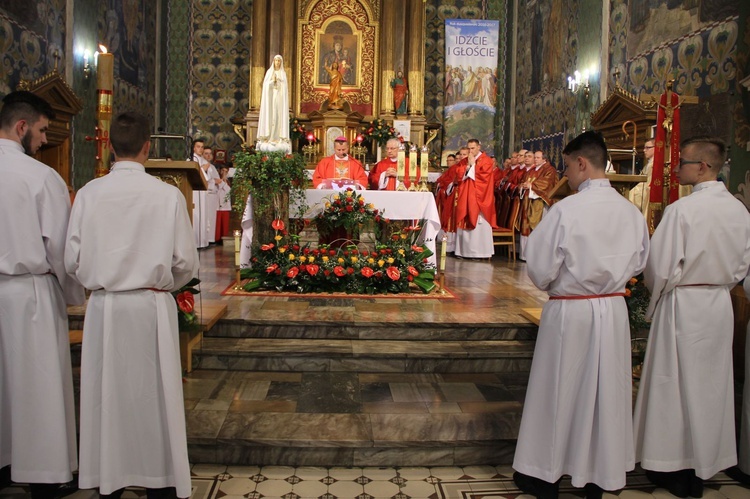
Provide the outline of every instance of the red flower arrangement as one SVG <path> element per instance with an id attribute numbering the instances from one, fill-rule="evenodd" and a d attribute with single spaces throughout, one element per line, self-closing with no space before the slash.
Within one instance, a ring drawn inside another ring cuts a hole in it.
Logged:
<path id="1" fill-rule="evenodd" d="M 200 292 L 196 287 L 201 281 L 195 277 L 186 285 L 172 293 L 176 302 L 178 310 L 178 326 L 180 331 L 187 332 L 196 331 L 201 328 L 195 311 L 195 300 L 194 296 Z"/>
<path id="2" fill-rule="evenodd" d="M 388 124 L 384 119 L 377 119 L 372 121 L 369 127 L 364 128 L 362 134 L 365 137 L 375 142 L 379 145 L 384 145 L 390 138 L 399 137 L 399 135 L 396 129 Z"/>

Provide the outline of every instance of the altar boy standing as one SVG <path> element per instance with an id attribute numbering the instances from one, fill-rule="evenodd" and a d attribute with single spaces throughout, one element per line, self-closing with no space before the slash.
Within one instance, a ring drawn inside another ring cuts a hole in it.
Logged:
<path id="1" fill-rule="evenodd" d="M 125 486 L 146 486 L 149 498 L 175 496 L 186 498 L 192 493 L 187 451 L 176 303 L 170 292 L 185 285 L 198 273 L 198 258 L 185 201 L 179 190 L 146 173 L 143 164 L 148 157 L 150 123 L 138 113 L 122 113 L 112 120 L 110 138 L 116 161 L 108 175 L 90 182 L 78 192 L 72 211 L 65 254 L 66 270 L 92 292 L 86 309 L 81 369 L 80 466 L 79 484 L 81 488 L 99 487 L 101 494 L 117 497 Z"/>
<path id="2" fill-rule="evenodd" d="M 635 468 L 631 413 L 632 396 L 629 323 L 624 294 L 626 282 L 645 268 L 649 244 L 647 225 L 641 213 L 612 187 L 605 176 L 606 147 L 600 134 L 585 131 L 562 150 L 570 187 L 579 192 L 553 205 L 530 236 L 526 250 L 529 277 L 538 288 L 548 292 L 550 298 L 543 308 L 513 467 L 518 470 L 513 479 L 522 491 L 545 498 L 557 497 L 558 482 L 563 474 L 570 475 L 573 486 L 585 487 L 589 498 L 601 497 L 603 490 L 621 489 L 626 483 L 626 472 Z"/>

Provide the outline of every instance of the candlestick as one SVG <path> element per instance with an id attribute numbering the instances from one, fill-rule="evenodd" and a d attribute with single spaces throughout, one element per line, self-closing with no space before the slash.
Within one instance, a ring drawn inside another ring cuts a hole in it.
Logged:
<path id="1" fill-rule="evenodd" d="M 240 258 L 240 243 L 241 231 L 239 230 L 235 230 L 234 232 L 235 254 L 235 263 L 236 267 L 240 267 L 241 263 Z"/>
<path id="2" fill-rule="evenodd" d="M 402 143 L 399 148 L 397 164 L 397 176 L 398 182 L 397 191 L 405 191 L 406 189 L 403 184 L 404 179 L 405 167 L 405 151 L 404 146 Z"/>
<path id="3" fill-rule="evenodd" d="M 417 149 L 415 145 L 412 145 L 410 149 L 409 158 L 409 170 L 408 179 L 410 183 L 408 190 L 411 191 L 416 191 L 416 179 L 417 157 Z"/>
<path id="4" fill-rule="evenodd" d="M 114 58 L 113 54 L 107 52 L 106 46 L 99 45 L 101 52 L 97 52 L 97 124 L 96 133 L 97 148 L 95 176 L 100 177 L 106 175 L 109 170 L 110 155 L 109 138 L 110 124 L 112 116 L 113 94 L 113 76 Z"/>
<path id="5" fill-rule="evenodd" d="M 442 240 L 441 250 L 440 271 L 440 272 L 444 274 L 445 270 L 447 254 L 447 235 L 444 233 Z"/>
<path id="6" fill-rule="evenodd" d="M 421 159 L 419 167 L 419 173 L 420 183 L 419 192 L 429 192 L 427 185 L 428 176 L 429 168 L 429 156 L 427 147 L 426 145 L 421 148 Z"/>

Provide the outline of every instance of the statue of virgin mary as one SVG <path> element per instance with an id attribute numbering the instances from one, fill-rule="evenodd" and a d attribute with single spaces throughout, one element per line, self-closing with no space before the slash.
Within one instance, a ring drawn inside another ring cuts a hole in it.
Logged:
<path id="1" fill-rule="evenodd" d="M 260 112 L 257 137 L 257 149 L 261 151 L 279 151 L 291 153 L 291 144 L 289 138 L 289 110 L 288 83 L 283 64 L 283 59 L 281 55 L 276 55 L 273 60 L 273 64 L 267 71 L 264 78 L 261 96 Z"/>

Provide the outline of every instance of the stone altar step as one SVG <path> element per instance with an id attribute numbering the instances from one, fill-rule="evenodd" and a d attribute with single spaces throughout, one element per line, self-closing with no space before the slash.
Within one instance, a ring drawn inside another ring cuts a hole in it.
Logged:
<path id="1" fill-rule="evenodd" d="M 328 339 L 349 340 L 401 340 L 456 341 L 519 340 L 536 340 L 537 329 L 535 325 L 526 323 L 520 324 L 475 325 L 436 323 L 356 323 L 352 324 L 328 323 L 321 321 L 298 322 L 253 320 L 221 319 L 211 330 L 204 333 L 204 337 L 245 338 Z"/>
<path id="2" fill-rule="evenodd" d="M 193 364 L 202 369 L 241 371 L 328 372 L 423 373 L 516 373 L 529 371 L 535 341 L 502 340 L 449 341 L 304 339 L 242 338 L 226 338 L 204 337 L 203 342 L 193 350 Z"/>
<path id="3" fill-rule="evenodd" d="M 338 466 L 453 466 L 511 462 L 520 423 L 527 373 L 491 374 L 403 374 L 351 373 L 347 372 L 297 373 L 215 371 L 199 369 L 186 378 L 184 387 L 190 460 L 194 463 L 215 463 L 243 465 Z"/>

